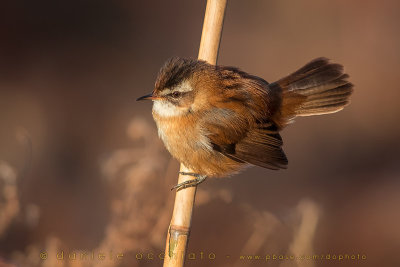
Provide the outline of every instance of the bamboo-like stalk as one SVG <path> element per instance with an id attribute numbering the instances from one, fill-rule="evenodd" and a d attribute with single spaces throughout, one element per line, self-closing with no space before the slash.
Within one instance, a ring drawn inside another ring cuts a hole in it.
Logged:
<path id="1" fill-rule="evenodd" d="M 226 4 L 226 0 L 208 0 L 207 3 L 205 17 L 203 25 L 201 40 L 200 45 L 198 58 L 207 61 L 211 64 L 216 64 L 221 36 L 225 10 Z"/>
<path id="2" fill-rule="evenodd" d="M 195 200 L 196 187 L 191 187 L 177 191 L 175 199 L 174 209 L 167 236 L 164 263 L 163 267 L 183 267 L 185 262 L 187 244 L 191 226 L 192 213 Z M 218 50 L 221 37 L 224 16 L 226 4 L 226 0 L 207 0 L 206 10 L 205 15 L 200 45 L 198 58 L 207 61 L 211 64 L 216 64 L 218 54 Z M 184 175 L 179 175 L 178 184 L 195 178 L 195 177 Z M 193 172 L 182 164 L 180 167 L 180 172 Z"/>

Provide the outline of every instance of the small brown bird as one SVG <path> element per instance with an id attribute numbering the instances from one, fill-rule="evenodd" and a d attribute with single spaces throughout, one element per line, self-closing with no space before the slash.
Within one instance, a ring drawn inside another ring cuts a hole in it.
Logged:
<path id="1" fill-rule="evenodd" d="M 170 154 L 195 173 L 184 173 L 196 177 L 196 179 L 175 186 L 178 190 L 201 183 L 207 177 L 221 177 L 236 173 L 249 164 L 275 170 L 286 168 L 288 161 L 282 148 L 283 143 L 279 132 L 297 116 L 307 116 L 333 113 L 341 110 L 348 104 L 353 85 L 347 81 L 348 75 L 343 73 L 343 67 L 338 64 L 332 64 L 325 58 L 316 58 L 295 72 L 273 83 L 269 83 L 263 79 L 232 67 L 210 65 L 204 61 L 192 59 L 172 58 L 166 62 L 159 72 L 153 92 L 136 100 L 153 100 L 153 116 L 158 128 L 158 133 Z"/>

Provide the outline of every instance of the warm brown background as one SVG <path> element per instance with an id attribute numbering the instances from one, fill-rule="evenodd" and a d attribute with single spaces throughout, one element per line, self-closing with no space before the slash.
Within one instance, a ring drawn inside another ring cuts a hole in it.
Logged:
<path id="1" fill-rule="evenodd" d="M 136 98 L 151 91 L 159 67 L 170 56 L 196 57 L 206 1 L 80 1 L 26 1 L 2 1 L 0 12 L 0 266 L 138 266 L 161 266 L 161 260 L 135 260 L 136 253 L 162 252 L 174 194 L 168 190 L 176 181 L 178 163 L 172 160 L 157 139 L 150 103 L 134 102 Z M 189 266 L 331 266 L 400 266 L 400 166 L 399 87 L 400 51 L 400 2 L 396 0 L 372 1 L 268 0 L 246 1 L 230 0 L 228 4 L 218 64 L 233 65 L 271 81 L 291 72 L 315 57 L 324 56 L 344 65 L 355 87 L 351 105 L 341 112 L 333 115 L 299 119 L 282 133 L 285 143 L 284 147 L 290 162 L 288 170 L 275 172 L 255 167 L 231 178 L 207 181 L 199 190 L 188 251 L 217 254 L 217 260 L 191 260 Z M 365 254 L 367 261 L 320 261 L 292 262 L 238 261 L 240 253 L 263 255 L 275 253 Z M 123 262 L 55 262 L 55 253 L 62 250 L 69 252 L 76 250 L 125 252 Z M 49 260 L 39 260 L 40 251 L 49 251 Z M 32 157 L 30 161 L 27 135 L 32 144 Z"/>

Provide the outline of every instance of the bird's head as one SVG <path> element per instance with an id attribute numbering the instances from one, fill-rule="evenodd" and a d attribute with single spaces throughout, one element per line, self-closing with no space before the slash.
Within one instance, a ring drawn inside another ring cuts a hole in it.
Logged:
<path id="1" fill-rule="evenodd" d="M 176 57 L 167 61 L 160 71 L 157 78 L 154 89 L 152 93 L 139 98 L 136 100 L 150 100 L 154 101 L 153 110 L 158 115 L 164 117 L 170 117 L 183 115 L 194 111 L 200 106 L 205 106 L 203 102 L 207 102 L 207 87 L 200 86 L 203 78 L 210 75 L 205 75 L 212 66 L 203 61 L 191 59 L 185 59 Z"/>

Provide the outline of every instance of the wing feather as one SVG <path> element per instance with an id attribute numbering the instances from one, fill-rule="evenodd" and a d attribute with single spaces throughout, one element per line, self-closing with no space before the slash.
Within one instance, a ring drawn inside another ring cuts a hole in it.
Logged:
<path id="1" fill-rule="evenodd" d="M 218 67 L 218 71 L 223 78 L 224 86 L 224 90 L 216 90 L 212 99 L 208 99 L 214 108 L 206 110 L 203 115 L 201 124 L 208 136 L 214 150 L 219 152 L 229 158 L 238 162 L 244 163 L 244 162 L 270 169 L 278 169 L 285 168 L 287 164 L 287 159 L 282 149 L 282 139 L 279 134 L 279 130 L 275 123 L 269 118 L 279 109 L 281 95 L 279 90 L 270 90 L 266 81 L 258 77 L 250 75 L 235 68 L 225 67 Z M 221 88 L 220 85 L 215 88 Z"/>
<path id="2" fill-rule="evenodd" d="M 232 110 L 225 110 L 215 109 L 212 116 L 209 114 L 202 118 L 207 118 L 208 122 L 202 123 L 207 127 L 208 136 L 212 144 L 213 149 L 223 154 L 231 159 L 241 163 L 248 163 L 266 168 L 275 170 L 285 168 L 288 162 L 282 147 L 283 144 L 282 139 L 275 124 L 267 121 L 259 122 L 251 122 L 239 116 Z"/>

